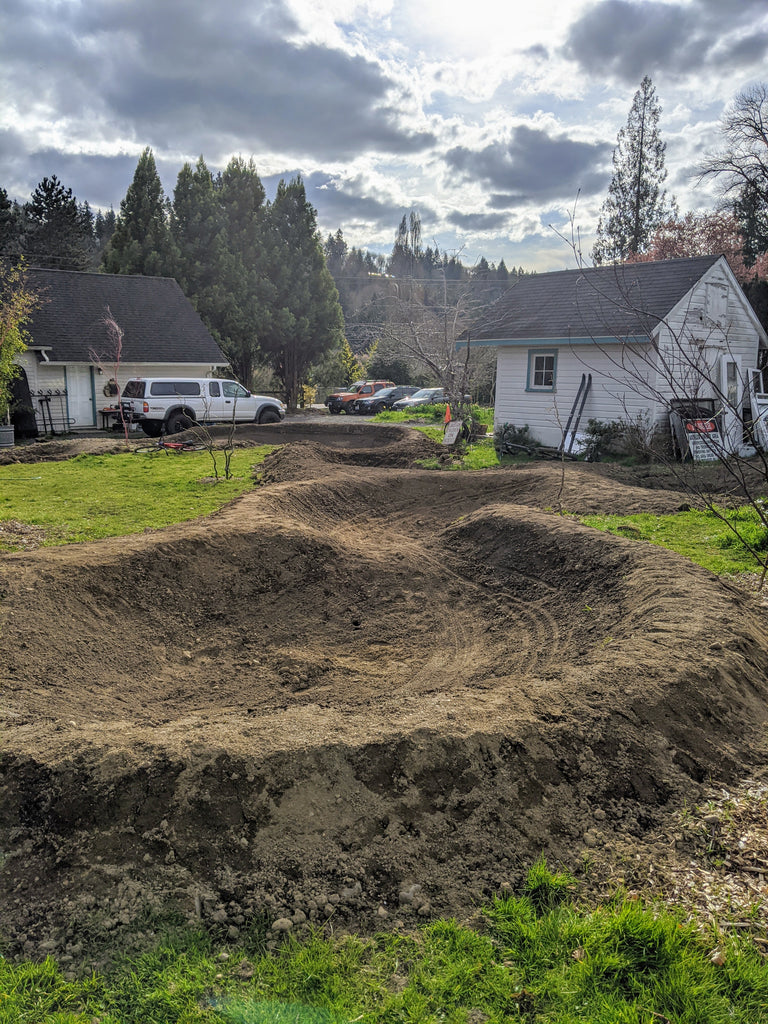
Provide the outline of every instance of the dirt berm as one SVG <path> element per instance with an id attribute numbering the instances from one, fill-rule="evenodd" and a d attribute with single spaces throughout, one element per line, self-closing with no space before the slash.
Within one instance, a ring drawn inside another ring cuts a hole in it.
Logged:
<path id="1" fill-rule="evenodd" d="M 5 555 L 0 562 L 0 709 L 0 935 L 9 953 L 36 957 L 52 949 L 76 961 L 90 941 L 117 945 L 144 935 L 146 909 L 175 909 L 221 928 L 233 938 L 252 916 L 365 928 L 436 913 L 461 915 L 543 853 L 574 866 L 585 852 L 640 837 L 709 781 L 741 779 L 765 756 L 768 641 L 765 613 L 754 598 L 660 548 L 600 533 L 554 511 L 673 511 L 690 499 L 676 491 L 630 486 L 607 477 L 598 466 L 534 466 L 476 473 L 434 472 L 413 466 L 430 443 L 407 432 L 388 430 L 351 444 L 349 432 L 324 432 L 317 441 L 293 441 L 270 456 L 261 471 L 261 486 L 213 516 L 169 529 L 116 540 Z"/>

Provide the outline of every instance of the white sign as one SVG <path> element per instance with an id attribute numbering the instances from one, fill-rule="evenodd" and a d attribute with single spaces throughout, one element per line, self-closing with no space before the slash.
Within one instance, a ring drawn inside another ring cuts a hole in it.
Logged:
<path id="1" fill-rule="evenodd" d="M 715 461 L 721 458 L 724 451 L 723 440 L 716 423 L 713 419 L 684 420 L 684 425 L 691 455 L 695 461 Z"/>

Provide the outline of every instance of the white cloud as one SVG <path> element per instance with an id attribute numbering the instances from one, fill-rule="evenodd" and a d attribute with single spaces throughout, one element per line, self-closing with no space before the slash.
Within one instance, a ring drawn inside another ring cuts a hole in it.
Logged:
<path id="1" fill-rule="evenodd" d="M 141 0 L 106 4 L 101 0 L 8 0 L 0 41 L 0 155 L 6 176 L 0 183 L 24 200 L 44 174 L 56 173 L 83 200 L 116 207 L 125 192 L 127 171 L 145 145 L 152 145 L 167 188 L 184 160 L 204 156 L 214 170 L 235 153 L 253 157 L 262 176 L 274 180 L 300 171 L 312 185 L 323 231 L 342 227 L 350 244 L 390 249 L 398 218 L 411 207 L 423 207 L 425 236 L 518 266 L 524 256 L 545 270 L 554 250 L 542 220 L 564 218 L 581 185 L 577 218 L 587 233 L 593 230 L 610 171 L 610 154 L 643 74 L 651 73 L 663 110 L 660 130 L 667 143 L 667 166 L 682 209 L 702 207 L 712 196 L 696 186 L 691 173 L 704 153 L 718 144 L 718 116 L 737 90 L 764 77 L 768 47 L 768 14 L 761 0 L 587 0 L 545 0 L 525 5 L 446 0 L 246 0 L 223 13 L 205 0 Z"/>

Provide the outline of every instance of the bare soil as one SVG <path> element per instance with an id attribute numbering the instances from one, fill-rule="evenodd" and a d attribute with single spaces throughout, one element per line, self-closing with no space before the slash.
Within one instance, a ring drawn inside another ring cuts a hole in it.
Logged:
<path id="1" fill-rule="evenodd" d="M 161 531 L 90 544 L 24 551 L 0 557 L 0 797 L 0 939 L 9 954 L 33 957 L 53 951 L 71 963 L 152 937 L 151 913 L 177 911 L 234 938 L 255 917 L 300 930 L 306 921 L 339 929 L 372 929 L 438 914 L 469 915 L 478 902 L 515 880 L 540 853 L 572 868 L 613 853 L 624 862 L 652 836 L 659 837 L 683 804 L 694 805 L 713 786 L 736 786 L 765 765 L 768 710 L 768 620 L 758 598 L 661 549 L 595 531 L 558 512 L 672 512 L 692 501 L 659 471 L 545 463 L 471 473 L 428 471 L 414 464 L 437 449 L 421 435 L 395 426 L 283 424 L 239 432 L 239 443 L 282 443 L 260 468 L 259 487 L 212 516 Z M 65 458 L 80 450 L 123 448 L 125 441 L 91 439 L 15 448 L 13 458 Z"/>

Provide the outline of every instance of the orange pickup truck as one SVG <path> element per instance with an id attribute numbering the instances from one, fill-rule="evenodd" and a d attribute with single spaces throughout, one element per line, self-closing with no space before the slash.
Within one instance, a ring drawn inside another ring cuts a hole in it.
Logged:
<path id="1" fill-rule="evenodd" d="M 335 414 L 352 411 L 352 404 L 355 400 L 372 395 L 384 388 L 396 386 L 392 381 L 358 381 L 351 385 L 348 391 L 342 391 L 329 395 L 325 401 L 330 413 Z"/>

